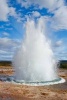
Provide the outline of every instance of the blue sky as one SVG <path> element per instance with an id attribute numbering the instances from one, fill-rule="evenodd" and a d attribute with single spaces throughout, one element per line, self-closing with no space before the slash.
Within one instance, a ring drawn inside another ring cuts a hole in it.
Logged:
<path id="1" fill-rule="evenodd" d="M 24 32 L 25 34 L 25 30 L 24 26 L 27 20 L 27 18 L 33 19 L 36 20 L 40 18 L 40 17 L 44 17 L 44 18 L 47 22 L 47 29 L 49 34 L 48 35 L 48 36 L 52 42 L 52 45 L 55 57 L 60 60 L 61 59 L 66 59 L 67 61 L 67 0 L 35 0 L 37 1 L 33 0 L 0 0 L 0 60 L 12 60 L 14 53 L 18 47 L 19 47 L 21 42 L 23 38 Z"/>

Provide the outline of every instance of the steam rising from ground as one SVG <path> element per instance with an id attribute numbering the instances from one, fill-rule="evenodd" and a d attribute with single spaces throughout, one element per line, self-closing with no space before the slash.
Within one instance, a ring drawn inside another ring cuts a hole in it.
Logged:
<path id="1" fill-rule="evenodd" d="M 15 80 L 16 80 L 28 82 L 36 82 L 47 81 L 51 81 L 58 78 L 56 71 L 56 65 L 53 54 L 49 40 L 46 37 L 46 31 L 45 31 L 46 29 L 44 28 L 45 22 L 44 23 L 43 18 L 40 18 L 37 23 L 36 25 L 35 21 L 31 20 L 28 20 L 26 24 L 26 33 L 21 46 L 19 50 L 17 52 L 14 57 L 14 60 L 13 65 L 15 69 L 15 76 L 14 74 Z"/>

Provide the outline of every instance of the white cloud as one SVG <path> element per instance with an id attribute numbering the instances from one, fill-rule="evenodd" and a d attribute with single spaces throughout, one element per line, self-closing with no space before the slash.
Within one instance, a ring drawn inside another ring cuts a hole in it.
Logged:
<path id="1" fill-rule="evenodd" d="M 31 11 L 33 12 L 28 12 L 27 15 L 26 14 L 23 20 L 26 18 L 26 19 L 30 18 L 28 19 L 40 18 L 41 16 L 41 14 L 37 11 Z"/>
<path id="2" fill-rule="evenodd" d="M 20 43 L 21 42 L 16 39 L 16 40 L 11 39 L 7 37 L 3 38 L 0 38 L 0 50 L 2 48 L 6 49 L 4 48 L 9 49 L 15 47 L 17 47 Z"/>
<path id="3" fill-rule="evenodd" d="M 48 8 L 50 10 L 56 9 L 57 7 L 59 7 L 63 5 L 63 0 L 26 0 L 24 1 L 24 0 L 17 0 L 19 4 L 20 3 L 23 6 L 25 7 L 28 8 L 29 6 L 33 5 L 38 7 L 39 6 L 39 8 Z M 37 5 L 38 5 L 38 6 Z"/>
<path id="4" fill-rule="evenodd" d="M 0 60 L 11 60 L 13 56 L 14 52 L 10 52 L 9 50 L 0 50 Z"/>
<path id="5" fill-rule="evenodd" d="M 9 13 L 11 14 L 8 15 L 16 17 L 17 16 L 16 9 L 14 7 L 10 7 L 9 9 Z"/>
<path id="6" fill-rule="evenodd" d="M 62 29 L 67 29 L 67 22 L 66 24 L 67 16 L 67 8 L 64 3 L 64 0 L 24 0 L 26 1 L 22 0 L 17 0 L 18 2 L 19 3 L 23 6 L 27 8 L 32 5 L 33 5 L 41 9 L 42 8 L 47 8 L 48 10 L 48 12 L 50 12 L 54 14 L 53 18 L 51 20 L 51 27 L 57 30 Z M 13 7 L 9 7 L 8 0 L 0 0 L 0 21 L 8 21 L 9 16 L 12 16 L 17 19 L 18 22 L 20 22 L 24 19 L 22 19 L 19 11 L 17 14 L 16 10 L 17 9 Z M 34 18 L 35 17 L 39 17 L 40 15 L 40 13 L 36 11 L 34 11 L 32 13 Z"/>
<path id="7" fill-rule="evenodd" d="M 0 54 L 3 54 L 7 52 L 3 50 L 0 50 Z"/>
<path id="8" fill-rule="evenodd" d="M 57 9 L 54 13 L 54 15 L 52 19 L 52 27 L 57 30 L 62 29 L 67 29 L 67 7 L 65 6 L 60 7 L 58 10 Z"/>
<path id="9" fill-rule="evenodd" d="M 9 33 L 5 32 L 1 33 L 5 36 L 9 36 Z"/>
<path id="10" fill-rule="evenodd" d="M 33 17 L 40 17 L 40 13 L 37 11 L 33 11 L 32 14 Z"/>
<path id="11" fill-rule="evenodd" d="M 9 7 L 8 0 L 0 0 L 0 21 L 8 21 L 9 16 L 12 16 L 16 18 L 16 19 L 20 18 L 19 14 L 17 14 L 16 9 L 13 7 Z"/>
<path id="12" fill-rule="evenodd" d="M 22 17 L 21 19 L 20 15 L 21 16 L 19 11 L 18 15 L 16 12 L 16 8 L 12 7 L 10 7 L 9 10 L 9 16 L 12 16 L 17 19 L 17 22 L 21 22 Z"/>
<path id="13" fill-rule="evenodd" d="M 53 12 L 58 9 L 64 5 L 64 0 L 52 0 L 52 6 L 48 7 L 45 8 L 49 8 L 47 9 L 51 12 Z M 49 4 L 51 1 L 49 2 L 49 0 L 48 0 Z"/>
<path id="14" fill-rule="evenodd" d="M 47 11 L 54 14 L 54 15 L 51 20 L 51 27 L 55 29 L 55 30 L 66 29 L 67 29 L 67 21 L 66 23 L 67 19 L 67 6 L 65 6 L 65 0 L 24 0 L 26 1 L 22 0 L 17 0 L 19 4 L 20 3 L 23 7 L 27 8 L 31 6 L 32 5 L 33 5 L 41 9 L 42 8 L 46 8 L 49 10 Z M 36 11 L 33 15 L 36 16 L 38 15 Z"/>
<path id="15" fill-rule="evenodd" d="M 13 28 L 9 27 L 11 28 L 5 28 L 5 32 L 7 30 L 13 30 Z"/>
<path id="16" fill-rule="evenodd" d="M 5 60 L 9 61 L 10 60 L 11 61 L 13 57 L 13 55 L 8 55 L 2 54 L 4 55 L 0 55 L 0 60 L 7 61 Z"/>
<path id="17" fill-rule="evenodd" d="M 66 60 L 67 58 L 67 40 L 63 39 L 64 40 L 59 40 L 55 42 L 54 49 L 53 47 L 54 54 L 57 60 Z"/>
<path id="18" fill-rule="evenodd" d="M 20 41 L 17 39 L 14 40 L 6 37 L 7 38 L 0 38 L 0 60 L 4 60 L 9 59 L 7 60 L 12 59 L 13 56 L 15 51 L 16 51 L 16 50 L 20 45 Z"/>
<path id="19" fill-rule="evenodd" d="M 55 45 L 57 47 L 61 46 L 63 42 L 62 40 L 58 40 Z"/>
<path id="20" fill-rule="evenodd" d="M 65 59 L 66 61 L 67 57 L 67 47 L 64 45 L 62 45 L 57 48 L 55 48 L 55 50 L 54 54 L 58 61 L 59 60 L 64 60 Z"/>
<path id="21" fill-rule="evenodd" d="M 0 0 L 0 21 L 7 21 L 8 19 L 9 9 L 8 5 L 7 0 Z"/>

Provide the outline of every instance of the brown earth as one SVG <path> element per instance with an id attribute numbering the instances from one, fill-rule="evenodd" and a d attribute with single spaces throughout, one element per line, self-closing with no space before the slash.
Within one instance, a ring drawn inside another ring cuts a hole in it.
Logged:
<path id="1" fill-rule="evenodd" d="M 60 69 L 59 71 L 59 75 L 64 78 L 66 79 L 66 82 L 62 84 L 53 85 L 49 86 L 28 86 L 22 85 L 11 83 L 6 82 L 4 81 L 0 81 L 0 100 L 67 100 L 67 74 L 67 70 L 63 69 Z M 2 67 L 0 69 L 0 75 L 6 75 L 4 76 L 8 75 L 12 75 L 14 71 L 13 70 L 11 67 L 6 67 L 8 68 Z"/>

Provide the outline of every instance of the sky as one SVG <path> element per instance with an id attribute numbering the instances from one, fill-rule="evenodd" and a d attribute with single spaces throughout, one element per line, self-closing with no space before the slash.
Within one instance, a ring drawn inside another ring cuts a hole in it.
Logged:
<path id="1" fill-rule="evenodd" d="M 67 0 L 0 0 L 0 60 L 12 60 L 14 55 L 14 54 L 18 48 L 19 48 L 25 32 L 25 24 L 28 18 L 32 19 L 30 20 L 35 20 L 35 21 L 41 17 L 42 17 L 46 20 L 47 24 L 47 29 L 49 34 L 48 36 L 52 43 L 52 48 L 55 56 L 57 60 L 67 60 Z"/>

